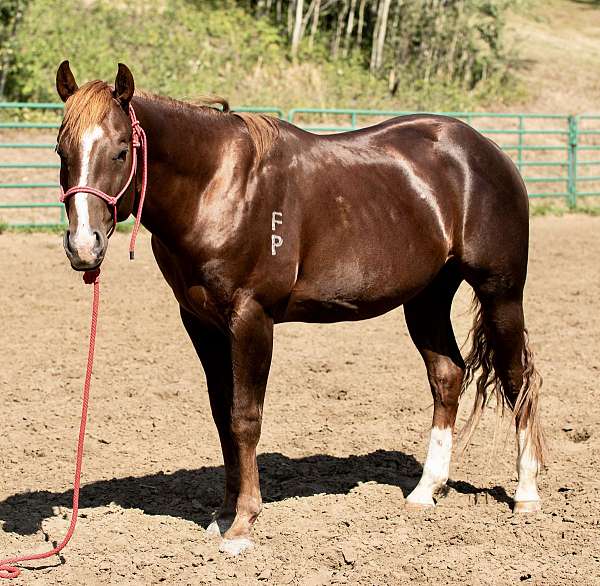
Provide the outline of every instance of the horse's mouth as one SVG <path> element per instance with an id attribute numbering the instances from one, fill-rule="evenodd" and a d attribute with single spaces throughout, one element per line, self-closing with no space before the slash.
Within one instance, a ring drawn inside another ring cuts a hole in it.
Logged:
<path id="1" fill-rule="evenodd" d="M 107 241 L 106 237 L 102 237 L 99 232 L 97 246 L 92 250 L 86 250 L 82 253 L 79 249 L 73 246 L 70 240 L 70 232 L 68 229 L 63 236 L 63 245 L 67 256 L 73 269 L 80 272 L 92 271 L 100 267 L 105 257 Z"/>
<path id="2" fill-rule="evenodd" d="M 93 271 L 100 267 L 103 261 L 103 257 L 96 262 L 91 264 L 79 264 L 70 259 L 71 266 L 75 271 L 82 272 Z"/>

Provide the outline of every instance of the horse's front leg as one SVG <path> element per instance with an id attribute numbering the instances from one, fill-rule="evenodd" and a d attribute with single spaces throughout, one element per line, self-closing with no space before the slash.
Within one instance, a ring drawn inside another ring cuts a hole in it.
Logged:
<path id="1" fill-rule="evenodd" d="M 238 456 L 231 432 L 231 422 L 233 387 L 233 372 L 230 336 L 219 329 L 209 326 L 184 308 L 180 308 L 182 321 L 192 341 L 205 373 L 212 415 L 217 428 L 222 450 L 225 469 L 225 490 L 223 504 L 208 528 L 208 532 L 220 536 L 232 525 L 235 515 L 240 481 Z"/>
<path id="2" fill-rule="evenodd" d="M 256 455 L 256 449 L 260 436 L 264 398 L 271 361 L 273 338 L 273 321 L 254 299 L 246 297 L 240 300 L 235 306 L 230 322 L 231 357 L 233 371 L 233 386 L 231 410 L 230 432 L 239 472 L 239 491 L 237 497 L 235 517 L 230 528 L 225 532 L 221 550 L 234 555 L 251 547 L 250 533 L 253 524 L 262 509 L 262 504 Z"/>
<path id="3" fill-rule="evenodd" d="M 251 529 L 262 508 L 256 453 L 257 444 L 260 436 L 264 396 L 272 356 L 273 322 L 255 300 L 245 297 L 237 303 L 231 317 L 229 334 L 209 329 L 186 310 L 181 310 L 182 319 L 205 370 L 212 412 L 220 437 L 226 472 L 226 481 L 224 502 L 216 518 L 209 528 L 210 532 L 224 534 L 221 550 L 235 555 L 252 546 L 250 535 Z"/>

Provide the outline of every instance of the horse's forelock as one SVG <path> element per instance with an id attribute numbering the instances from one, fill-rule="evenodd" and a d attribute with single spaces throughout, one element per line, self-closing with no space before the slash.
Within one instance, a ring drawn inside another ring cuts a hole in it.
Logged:
<path id="1" fill-rule="evenodd" d="M 109 112 L 112 100 L 112 87 L 103 81 L 97 80 L 86 83 L 80 87 L 67 101 L 65 105 L 65 112 L 60 132 L 60 138 L 70 144 L 79 144 L 86 130 L 101 123 Z"/>

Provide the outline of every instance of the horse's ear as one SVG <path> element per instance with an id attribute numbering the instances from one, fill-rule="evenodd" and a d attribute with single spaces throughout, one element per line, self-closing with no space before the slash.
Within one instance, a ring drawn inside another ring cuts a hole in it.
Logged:
<path id="1" fill-rule="evenodd" d="M 57 71 L 56 80 L 56 88 L 59 95 L 63 102 L 67 102 L 65 101 L 78 90 L 78 86 L 70 69 L 69 62 L 68 60 L 64 60 L 60 65 Z"/>
<path id="2" fill-rule="evenodd" d="M 126 107 L 133 96 L 135 88 L 133 76 L 131 72 L 127 66 L 119 62 L 117 75 L 115 81 L 114 97 L 120 102 L 122 106 Z"/>

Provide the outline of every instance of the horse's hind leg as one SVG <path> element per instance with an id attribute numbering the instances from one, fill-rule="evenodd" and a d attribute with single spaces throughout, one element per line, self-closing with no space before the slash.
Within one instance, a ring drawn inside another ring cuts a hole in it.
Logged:
<path id="1" fill-rule="evenodd" d="M 408 506 L 414 508 L 430 507 L 434 506 L 433 494 L 443 487 L 448 478 L 452 448 L 453 434 L 464 370 L 464 364 L 454 335 L 450 318 L 451 302 L 462 279 L 456 267 L 449 262 L 430 285 L 404 307 L 406 320 L 410 334 L 424 361 L 434 401 L 434 408 L 430 442 L 428 452 L 421 479 L 416 487 L 406 499 Z"/>
<path id="2" fill-rule="evenodd" d="M 473 377 L 475 370 L 480 369 L 477 385 L 477 397 L 473 413 L 466 427 L 468 436 L 476 424 L 489 394 L 495 390 L 500 403 L 506 403 L 514 413 L 517 434 L 518 456 L 517 460 L 518 484 L 514 499 L 514 512 L 534 512 L 540 510 L 540 499 L 537 488 L 537 474 L 543 462 L 543 438 L 539 421 L 538 402 L 540 379 L 534 367 L 531 353 L 528 347 L 527 332 L 525 328 L 522 300 L 523 283 L 489 274 L 482 279 L 473 283 L 474 289 L 480 304 L 473 330 L 473 348 L 466 359 L 468 380 Z"/>

